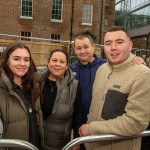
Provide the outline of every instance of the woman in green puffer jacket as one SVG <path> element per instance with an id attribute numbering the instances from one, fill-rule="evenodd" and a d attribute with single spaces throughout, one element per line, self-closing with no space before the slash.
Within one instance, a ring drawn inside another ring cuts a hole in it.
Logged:
<path id="1" fill-rule="evenodd" d="M 0 74 L 0 118 L 1 118 L 4 129 L 2 134 L 2 138 L 7 139 L 18 139 L 27 141 L 31 143 L 37 147 L 37 148 L 41 149 L 42 141 L 43 137 L 42 126 L 42 112 L 40 106 L 39 98 L 37 88 L 35 91 L 34 89 L 32 80 L 32 76 L 36 71 L 36 69 L 30 53 L 30 51 L 27 45 L 23 43 L 19 42 L 15 42 L 15 43 L 10 44 L 3 53 L 0 60 L 0 67 L 1 65 Z"/>

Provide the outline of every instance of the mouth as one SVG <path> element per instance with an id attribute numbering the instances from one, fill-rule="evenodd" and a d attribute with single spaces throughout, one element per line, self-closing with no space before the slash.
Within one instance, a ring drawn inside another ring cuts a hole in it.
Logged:
<path id="1" fill-rule="evenodd" d="M 53 69 L 56 71 L 60 71 L 62 69 Z"/>
<path id="2" fill-rule="evenodd" d="M 111 56 L 116 56 L 120 54 L 114 53 L 112 53 Z"/>
<path id="3" fill-rule="evenodd" d="M 25 68 L 17 68 L 18 71 L 25 71 L 27 69 Z"/>
<path id="4" fill-rule="evenodd" d="M 82 54 L 79 56 L 83 57 L 87 57 L 89 55 L 85 54 Z"/>

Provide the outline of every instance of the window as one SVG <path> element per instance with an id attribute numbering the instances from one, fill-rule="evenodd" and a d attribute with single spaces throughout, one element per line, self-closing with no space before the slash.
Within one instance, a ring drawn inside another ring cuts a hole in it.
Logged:
<path id="1" fill-rule="evenodd" d="M 21 16 L 24 17 L 32 17 L 32 0 L 22 0 L 22 9 Z"/>
<path id="2" fill-rule="evenodd" d="M 21 36 L 24 37 L 31 37 L 31 32 L 29 32 L 21 31 Z M 31 41 L 31 39 L 25 38 L 21 38 L 21 40 Z"/>
<path id="3" fill-rule="evenodd" d="M 51 34 L 51 39 L 53 43 L 60 43 L 60 34 Z"/>
<path id="4" fill-rule="evenodd" d="M 106 31 L 108 27 L 108 19 L 105 18 L 104 21 L 104 31 Z"/>
<path id="5" fill-rule="evenodd" d="M 105 6 L 109 6 L 109 0 L 105 0 Z"/>
<path id="6" fill-rule="evenodd" d="M 0 57 L 1 55 L 4 51 L 6 47 L 4 46 L 0 46 Z"/>
<path id="7" fill-rule="evenodd" d="M 92 17 L 93 9 L 93 5 L 89 4 L 84 4 L 83 7 L 83 13 L 82 20 L 82 24 L 89 25 L 93 24 L 92 23 Z"/>
<path id="8" fill-rule="evenodd" d="M 62 5 L 63 1 L 61 0 L 52 0 L 52 20 L 60 20 L 61 22 L 62 18 Z"/>

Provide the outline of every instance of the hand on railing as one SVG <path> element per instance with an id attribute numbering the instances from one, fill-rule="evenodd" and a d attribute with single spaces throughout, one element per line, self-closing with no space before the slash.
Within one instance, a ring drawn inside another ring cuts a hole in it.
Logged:
<path id="1" fill-rule="evenodd" d="M 147 130 L 143 132 L 138 135 L 132 136 L 119 136 L 110 134 L 96 135 L 87 136 L 81 137 L 74 139 L 67 144 L 62 150 L 71 150 L 73 146 L 74 147 L 76 145 L 82 144 L 84 143 L 88 143 L 102 141 L 112 141 L 117 140 L 126 139 L 138 137 L 150 136 L 150 130 Z"/>

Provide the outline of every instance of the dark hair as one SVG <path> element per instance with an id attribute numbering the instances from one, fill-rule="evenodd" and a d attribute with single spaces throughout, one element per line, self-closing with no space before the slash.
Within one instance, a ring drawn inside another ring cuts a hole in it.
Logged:
<path id="1" fill-rule="evenodd" d="M 24 43 L 20 42 L 16 42 L 12 43 L 6 47 L 5 51 L 2 53 L 0 61 L 0 65 L 1 67 L 5 72 L 7 76 L 10 80 L 12 83 L 13 81 L 14 75 L 7 64 L 7 61 L 11 53 L 17 49 L 18 48 L 24 49 L 23 48 L 27 50 L 29 54 L 30 58 L 30 66 L 28 71 L 24 76 L 22 79 L 22 85 L 23 89 L 26 88 L 27 88 L 27 89 L 31 87 L 31 79 L 32 73 L 37 71 L 35 65 L 31 56 L 30 50 L 28 46 Z"/>
<path id="2" fill-rule="evenodd" d="M 130 34 L 128 30 L 121 26 L 113 26 L 109 28 L 108 28 L 106 32 L 105 31 L 105 36 L 107 32 L 112 32 L 119 31 L 123 31 L 130 40 Z"/>
<path id="3" fill-rule="evenodd" d="M 74 40 L 74 44 L 76 40 L 77 39 L 81 39 L 85 38 L 85 37 L 89 39 L 92 45 L 95 41 L 96 40 L 96 36 L 89 31 L 83 31 L 85 32 L 81 32 L 76 35 L 75 34 Z M 75 46 L 75 44 L 73 45 Z"/>
<path id="4" fill-rule="evenodd" d="M 67 51 L 63 49 L 53 49 L 55 50 L 51 51 L 50 56 L 48 61 L 51 59 L 52 55 L 56 52 L 60 52 L 64 54 L 66 56 L 67 64 L 69 64 L 69 57 Z"/>

